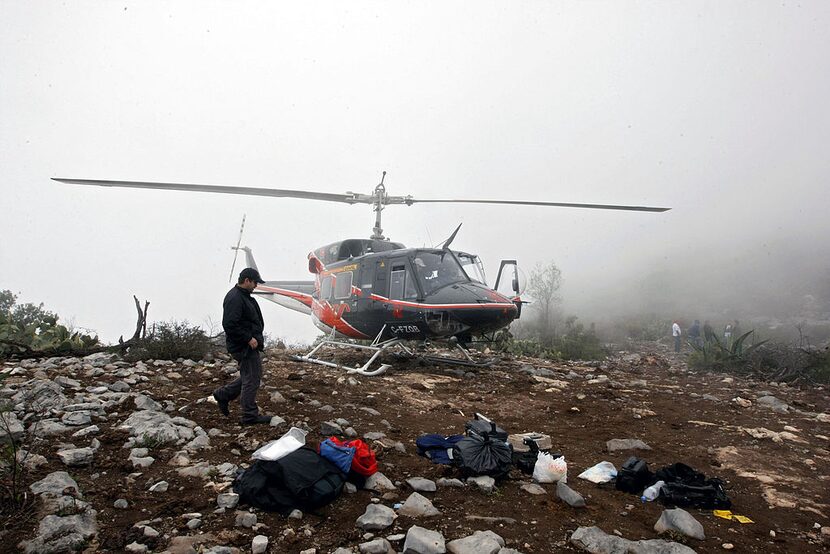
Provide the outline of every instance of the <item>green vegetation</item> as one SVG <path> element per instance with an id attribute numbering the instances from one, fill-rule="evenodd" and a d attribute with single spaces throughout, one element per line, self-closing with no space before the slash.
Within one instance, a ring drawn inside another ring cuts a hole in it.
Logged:
<path id="1" fill-rule="evenodd" d="M 694 350 L 689 359 L 689 366 L 695 369 L 703 369 L 713 371 L 730 371 L 735 372 L 750 371 L 750 354 L 768 341 L 762 341 L 749 346 L 745 346 L 745 340 L 755 332 L 753 330 L 743 334 L 735 340 L 728 343 L 722 343 L 717 335 L 713 335 L 710 340 L 700 344 L 693 342 L 688 343 Z"/>
<path id="2" fill-rule="evenodd" d="M 17 296 L 7 289 L 0 292 L 0 359 L 13 355 L 26 355 L 34 353 L 45 355 L 65 355 L 87 352 L 98 344 L 98 337 L 71 330 L 58 323 L 58 315 L 45 309 L 43 304 L 17 304 Z"/>
<path id="3" fill-rule="evenodd" d="M 152 450 L 163 446 L 167 443 L 160 434 L 154 434 L 146 433 L 137 438 L 134 444 L 134 448 L 145 448 Z"/>
<path id="4" fill-rule="evenodd" d="M 595 360 L 604 359 L 608 354 L 596 334 L 593 324 L 586 329 L 576 316 L 569 316 L 565 321 L 564 333 L 546 336 L 544 342 L 538 338 L 521 339 L 513 338 L 509 333 L 496 345 L 500 350 L 510 354 L 557 360 Z"/>
<path id="5" fill-rule="evenodd" d="M 198 326 L 191 325 L 185 321 L 155 322 L 146 337 L 137 340 L 130 347 L 125 357 L 126 361 L 134 361 L 150 359 L 175 360 L 179 358 L 185 358 L 197 360 L 202 359 L 213 347 L 210 337 Z"/>
<path id="6" fill-rule="evenodd" d="M 593 324 L 587 328 L 573 315 L 562 319 L 556 308 L 561 299 L 558 294 L 562 279 L 561 270 L 552 261 L 545 264 L 537 264 L 531 272 L 527 292 L 532 300 L 521 325 L 515 327 L 517 334 L 516 338 L 509 332 L 504 333 L 495 345 L 498 350 L 511 354 L 558 360 L 591 360 L 604 359 L 608 353 L 602 345 Z"/>

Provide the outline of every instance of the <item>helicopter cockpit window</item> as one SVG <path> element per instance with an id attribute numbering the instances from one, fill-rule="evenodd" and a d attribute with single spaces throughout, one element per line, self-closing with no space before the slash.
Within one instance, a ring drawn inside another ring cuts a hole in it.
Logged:
<path id="1" fill-rule="evenodd" d="M 470 281 L 455 256 L 448 252 L 418 252 L 414 259 L 414 263 L 419 280 L 426 295 L 442 287 L 456 283 Z"/>
<path id="2" fill-rule="evenodd" d="M 326 300 L 330 298 L 332 289 L 332 275 L 327 275 L 329 276 L 324 277 L 321 284 L 320 297 L 321 300 Z"/>
<path id="3" fill-rule="evenodd" d="M 353 280 L 353 274 L 350 270 L 349 272 L 344 272 L 337 275 L 335 281 L 334 293 L 335 299 L 345 299 L 351 297 L 351 292 Z"/>
<path id="4" fill-rule="evenodd" d="M 460 262 L 464 270 L 471 279 L 485 285 L 487 284 L 483 266 L 478 256 L 465 253 L 456 253 Z"/>
<path id="5" fill-rule="evenodd" d="M 399 300 L 406 299 L 416 299 L 418 294 L 411 273 L 406 265 L 392 265 L 390 280 L 390 298 Z"/>

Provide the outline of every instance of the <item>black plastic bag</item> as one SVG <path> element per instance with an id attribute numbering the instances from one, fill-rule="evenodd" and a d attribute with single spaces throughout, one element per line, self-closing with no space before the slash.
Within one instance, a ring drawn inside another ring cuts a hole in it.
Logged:
<path id="1" fill-rule="evenodd" d="M 501 479 L 507 476 L 512 466 L 512 447 L 504 441 L 492 439 L 486 433 L 483 437 L 475 436 L 466 437 L 457 443 L 453 448 L 453 458 L 464 476 L 474 476 L 487 475 L 497 479 Z"/>

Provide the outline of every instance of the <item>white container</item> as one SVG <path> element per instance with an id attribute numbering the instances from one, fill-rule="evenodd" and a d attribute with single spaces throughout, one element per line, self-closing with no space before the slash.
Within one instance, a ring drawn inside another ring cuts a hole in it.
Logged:
<path id="1" fill-rule="evenodd" d="M 643 502 L 652 501 L 656 499 L 659 495 L 661 488 L 666 484 L 662 481 L 658 481 L 644 490 L 640 500 Z"/>
<path id="2" fill-rule="evenodd" d="M 291 429 L 278 439 L 270 442 L 261 447 L 252 454 L 252 458 L 269 461 L 275 461 L 304 446 L 307 433 L 308 432 L 293 426 Z"/>

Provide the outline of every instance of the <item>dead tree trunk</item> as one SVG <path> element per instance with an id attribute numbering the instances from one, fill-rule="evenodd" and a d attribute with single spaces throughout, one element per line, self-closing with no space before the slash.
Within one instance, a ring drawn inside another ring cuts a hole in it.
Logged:
<path id="1" fill-rule="evenodd" d="M 145 300 L 143 310 L 140 302 L 136 296 L 133 296 L 137 312 L 137 321 L 135 331 L 132 337 L 126 341 L 123 340 L 123 336 L 119 337 L 119 346 L 123 349 L 136 343 L 146 338 L 147 313 L 150 302 Z"/>

